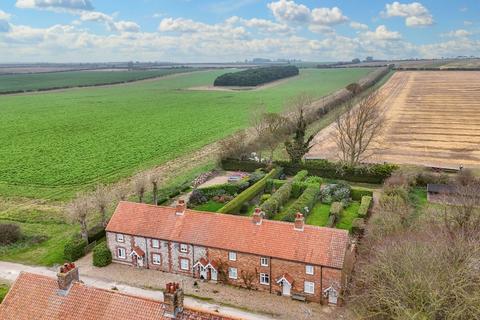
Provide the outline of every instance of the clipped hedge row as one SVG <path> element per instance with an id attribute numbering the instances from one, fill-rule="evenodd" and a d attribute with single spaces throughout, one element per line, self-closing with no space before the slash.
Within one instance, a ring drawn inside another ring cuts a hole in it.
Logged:
<path id="1" fill-rule="evenodd" d="M 268 219 L 271 219 L 278 211 L 281 206 L 287 202 L 290 197 L 292 189 L 292 182 L 287 182 L 280 187 L 276 192 L 272 194 L 270 198 L 265 201 L 261 206 L 261 210 L 265 212 Z"/>
<path id="2" fill-rule="evenodd" d="M 301 170 L 292 178 L 293 182 L 302 182 L 308 175 L 309 174 L 307 170 Z"/>
<path id="3" fill-rule="evenodd" d="M 286 183 L 287 183 L 287 180 L 271 179 L 269 179 L 266 184 L 265 191 L 269 193 L 270 193 L 274 192 L 274 190 L 278 190 L 280 187 Z"/>
<path id="4" fill-rule="evenodd" d="M 218 210 L 218 212 L 223 213 L 236 213 L 240 211 L 242 204 L 252 199 L 260 192 L 264 189 L 268 180 L 276 178 L 282 173 L 282 168 L 274 168 L 266 175 L 260 180 L 245 190 L 236 197 L 232 201 L 228 202 L 225 206 Z"/>
<path id="5" fill-rule="evenodd" d="M 397 166 L 389 164 L 379 164 L 365 165 L 354 167 L 344 165 L 340 163 L 330 162 L 326 160 L 308 160 L 300 164 L 295 165 L 287 161 L 275 161 L 276 164 L 284 168 L 286 174 L 293 175 L 302 170 L 307 170 L 310 175 L 333 179 L 345 180 L 354 182 L 371 183 L 380 184 L 391 175 L 394 170 L 398 168 Z"/>
<path id="6" fill-rule="evenodd" d="M 351 196 L 352 200 L 357 201 L 363 200 L 362 199 L 362 197 L 367 196 L 373 197 L 373 191 L 371 190 L 360 188 L 352 187 L 351 190 Z"/>
<path id="7" fill-rule="evenodd" d="M 365 218 L 368 214 L 368 212 L 372 204 L 372 202 L 373 198 L 370 196 L 363 196 L 361 200 L 361 202 L 360 206 L 358 210 L 358 217 L 363 218 Z"/>
<path id="8" fill-rule="evenodd" d="M 199 188 L 198 190 L 200 190 L 206 197 L 210 198 L 219 195 L 227 194 L 232 196 L 238 194 L 247 188 L 248 188 L 249 184 L 248 181 L 244 180 L 245 181 L 241 181 L 233 183 L 224 183 L 226 184 L 215 185 L 203 188 Z"/>
<path id="9" fill-rule="evenodd" d="M 251 160 L 226 159 L 222 159 L 221 162 L 221 166 L 224 170 L 229 171 L 236 171 L 253 172 L 258 169 L 262 169 L 266 168 L 266 164 Z"/>
<path id="10" fill-rule="evenodd" d="M 310 213 L 313 207 L 317 201 L 320 193 L 320 184 L 309 184 L 306 188 L 300 197 L 290 206 L 288 210 L 288 214 L 283 218 L 284 221 L 288 221 L 293 222 L 295 219 L 295 213 L 300 212 L 306 216 Z M 308 210 L 304 209 L 307 208 Z"/>
<path id="11" fill-rule="evenodd" d="M 95 226 L 88 230 L 88 243 L 91 243 L 95 241 L 98 241 L 106 236 L 106 234 L 105 227 L 101 224 L 99 224 Z"/>
<path id="12" fill-rule="evenodd" d="M 337 217 L 338 218 L 343 210 L 343 204 L 340 202 L 334 202 L 331 204 L 330 211 L 330 215 L 333 215 Z"/>
<path id="13" fill-rule="evenodd" d="M 85 252 L 85 248 L 86 248 L 88 244 L 87 241 L 81 238 L 77 237 L 72 237 L 72 239 L 68 240 L 65 245 L 64 248 L 64 259 L 69 262 L 71 262 L 75 261 L 84 256 Z"/>

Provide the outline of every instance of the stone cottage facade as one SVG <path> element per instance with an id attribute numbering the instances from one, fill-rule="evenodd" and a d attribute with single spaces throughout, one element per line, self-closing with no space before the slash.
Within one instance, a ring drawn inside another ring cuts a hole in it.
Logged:
<path id="1" fill-rule="evenodd" d="M 113 262 L 189 276 L 208 281 L 220 281 L 235 285 L 319 303 L 339 304 L 338 298 L 345 280 L 344 265 L 346 255 L 350 252 L 348 232 L 343 230 L 305 225 L 303 215 L 297 214 L 295 223 L 272 221 L 263 219 L 263 214 L 257 209 L 252 218 L 232 215 L 196 211 L 187 209 L 182 201 L 175 207 L 165 207 L 121 201 L 107 227 L 107 242 L 112 254 Z"/>

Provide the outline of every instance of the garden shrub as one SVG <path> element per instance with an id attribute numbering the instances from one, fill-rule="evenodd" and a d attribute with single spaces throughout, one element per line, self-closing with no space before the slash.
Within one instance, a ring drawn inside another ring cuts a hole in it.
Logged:
<path id="1" fill-rule="evenodd" d="M 321 191 L 321 199 L 322 203 L 329 204 L 336 201 L 341 201 L 345 203 L 343 204 L 348 204 L 350 197 L 350 185 L 343 183 L 338 183 L 336 184 L 329 184 L 324 187 Z"/>
<path id="2" fill-rule="evenodd" d="M 284 180 L 274 179 L 269 179 L 267 182 L 265 189 L 265 192 L 272 193 L 277 190 L 288 181 Z"/>
<path id="3" fill-rule="evenodd" d="M 419 186 L 426 186 L 429 184 L 446 184 L 450 183 L 450 179 L 448 175 L 444 173 L 425 172 L 421 172 L 417 175 L 416 180 L 416 185 Z"/>
<path id="4" fill-rule="evenodd" d="M 315 176 L 308 176 L 304 181 L 305 184 L 319 184 L 321 185 L 323 181 L 321 177 Z"/>
<path id="5" fill-rule="evenodd" d="M 355 235 L 360 235 L 364 233 L 365 227 L 365 222 L 364 218 L 357 218 L 353 220 L 352 225 L 351 232 Z"/>
<path id="6" fill-rule="evenodd" d="M 85 248 L 86 248 L 88 244 L 87 241 L 77 236 L 73 237 L 66 242 L 64 248 L 64 259 L 67 261 L 71 262 L 75 261 L 84 256 L 85 252 Z"/>
<path id="7" fill-rule="evenodd" d="M 300 197 L 290 206 L 288 210 L 288 214 L 285 216 L 283 220 L 293 222 L 295 219 L 295 214 L 298 212 L 302 213 L 306 217 L 309 215 L 313 207 L 317 201 L 320 193 L 320 184 L 309 184 L 306 188 Z"/>
<path id="8" fill-rule="evenodd" d="M 305 183 L 296 181 L 293 181 L 292 186 L 291 197 L 293 198 L 297 198 L 301 196 L 307 186 Z"/>
<path id="9" fill-rule="evenodd" d="M 88 230 L 88 241 L 89 243 L 100 240 L 100 239 L 104 238 L 106 234 L 105 229 L 105 227 L 101 224 L 99 224 Z"/>
<path id="10" fill-rule="evenodd" d="M 218 212 L 223 213 L 234 213 L 239 212 L 240 208 L 241 208 L 242 204 L 254 198 L 258 194 L 264 190 L 267 180 L 278 177 L 282 172 L 282 168 L 274 168 L 263 178 L 245 190 L 219 210 Z"/>
<path id="11" fill-rule="evenodd" d="M 257 182 L 265 176 L 266 174 L 262 169 L 258 169 L 253 172 L 254 173 L 249 174 L 249 175 L 248 179 L 249 185 L 251 185 Z"/>
<path id="12" fill-rule="evenodd" d="M 257 170 L 258 169 L 262 169 L 266 168 L 266 164 L 251 160 L 226 159 L 222 159 L 221 162 L 221 166 L 224 170 L 229 171 L 236 171 L 253 172 Z"/>
<path id="13" fill-rule="evenodd" d="M 102 241 L 102 242 L 96 245 L 93 250 L 93 265 L 97 267 L 104 267 L 108 265 L 112 262 L 112 255 L 105 241 Z"/>
<path id="14" fill-rule="evenodd" d="M 287 202 L 290 197 L 292 189 L 292 183 L 291 181 L 284 184 L 274 193 L 272 195 L 269 199 L 264 202 L 261 206 L 262 211 L 264 211 L 267 216 L 267 218 L 272 217 L 278 212 L 279 208 Z"/>
<path id="15" fill-rule="evenodd" d="M 300 171 L 293 177 L 293 181 L 296 182 L 300 182 L 304 180 L 308 175 L 308 171 L 306 170 L 302 170 Z"/>
<path id="16" fill-rule="evenodd" d="M 331 228 L 335 225 L 337 218 L 337 216 L 333 215 L 329 215 L 329 218 L 326 226 Z"/>
<path id="17" fill-rule="evenodd" d="M 371 208 L 373 198 L 370 196 L 363 196 L 361 200 L 361 202 L 360 206 L 358 210 L 358 215 L 360 218 L 364 218 L 367 217 L 370 206 Z"/>
<path id="18" fill-rule="evenodd" d="M 330 211 L 330 215 L 333 215 L 337 217 L 337 218 L 340 217 L 341 212 L 342 212 L 344 207 L 342 203 L 340 202 L 334 202 L 331 204 Z"/>
<path id="19" fill-rule="evenodd" d="M 7 245 L 12 244 L 20 240 L 22 236 L 21 230 L 19 226 L 15 224 L 0 224 L 0 245 Z"/>
<path id="20" fill-rule="evenodd" d="M 363 196 L 368 196 L 372 197 L 373 195 L 373 191 L 367 189 L 351 187 L 351 199 L 355 201 L 359 201 L 361 200 Z"/>
<path id="21" fill-rule="evenodd" d="M 266 193 L 262 195 L 260 201 L 260 203 L 262 203 L 269 199 L 271 196 L 271 194 Z"/>
<path id="22" fill-rule="evenodd" d="M 201 189 L 194 189 L 191 194 L 189 199 L 188 206 L 191 208 L 205 203 L 208 202 L 208 198 L 205 195 Z"/>

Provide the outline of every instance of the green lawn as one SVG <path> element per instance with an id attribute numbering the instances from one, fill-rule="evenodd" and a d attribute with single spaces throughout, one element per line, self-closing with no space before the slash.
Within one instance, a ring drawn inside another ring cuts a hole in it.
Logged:
<path id="1" fill-rule="evenodd" d="M 371 69 L 302 69 L 301 74 L 277 86 L 262 90 L 234 92 L 184 90 L 190 87 L 211 84 L 216 77 L 226 71 L 220 70 L 184 74 L 171 78 L 133 84 L 126 86 L 96 87 L 20 96 L 0 96 L 0 169 L 0 196 L 20 196 L 59 200 L 66 200 L 82 189 L 100 182 L 109 183 L 130 175 L 138 170 L 162 163 L 195 150 L 248 126 L 250 114 L 255 105 L 264 102 L 270 112 L 282 111 L 286 100 L 302 92 L 320 97 L 338 89 L 366 75 Z"/>
<path id="2" fill-rule="evenodd" d="M 359 202 L 353 201 L 348 207 L 344 209 L 341 215 L 339 220 L 336 225 L 336 228 L 351 231 L 352 225 L 353 220 L 358 217 L 358 211 L 360 204 Z"/>
<path id="3" fill-rule="evenodd" d="M 195 206 L 195 210 L 211 212 L 216 212 L 225 205 L 224 203 L 220 203 L 212 200 L 209 200 L 209 201 L 203 204 L 196 207 Z"/>
<path id="4" fill-rule="evenodd" d="M 85 86 L 133 81 L 162 76 L 175 73 L 190 71 L 192 69 L 182 68 L 176 69 L 169 69 L 137 71 L 80 71 L 60 72 L 46 73 L 26 74 L 0 75 L 0 93 L 5 92 L 22 90 L 23 91 L 35 91 L 41 89 L 62 88 L 66 87 Z"/>
<path id="5" fill-rule="evenodd" d="M 9 289 L 9 288 L 10 287 L 5 284 L 1 284 L 0 282 L 0 303 L 2 302 L 7 293 Z"/>
<path id="6" fill-rule="evenodd" d="M 329 220 L 330 206 L 329 204 L 324 204 L 320 202 L 318 202 L 313 208 L 311 213 L 307 216 L 306 223 L 310 225 L 321 226 L 326 226 Z"/>

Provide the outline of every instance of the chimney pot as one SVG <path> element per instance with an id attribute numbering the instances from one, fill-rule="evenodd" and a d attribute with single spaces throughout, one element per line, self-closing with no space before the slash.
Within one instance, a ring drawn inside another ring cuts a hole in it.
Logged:
<path id="1" fill-rule="evenodd" d="M 254 224 L 259 225 L 262 223 L 263 217 L 263 213 L 260 208 L 256 208 L 253 215 L 253 219 L 252 220 Z"/>
<path id="2" fill-rule="evenodd" d="M 296 215 L 294 225 L 294 229 L 299 231 L 303 231 L 304 229 L 304 217 L 302 213 L 298 212 Z"/>
<path id="3" fill-rule="evenodd" d="M 78 269 L 75 265 L 74 263 L 65 263 L 64 266 L 60 267 L 59 271 L 57 274 L 57 281 L 59 289 L 63 291 L 67 291 L 69 289 L 73 282 L 78 282 L 79 280 L 79 273 Z"/>
<path id="4" fill-rule="evenodd" d="M 181 199 L 177 201 L 176 210 L 176 215 L 183 215 L 186 208 L 185 200 Z"/>

